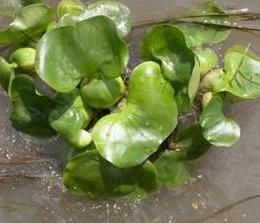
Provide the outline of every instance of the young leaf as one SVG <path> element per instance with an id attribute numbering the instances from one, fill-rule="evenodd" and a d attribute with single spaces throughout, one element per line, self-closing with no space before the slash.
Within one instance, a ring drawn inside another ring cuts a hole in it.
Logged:
<path id="1" fill-rule="evenodd" d="M 236 45 L 229 49 L 225 57 L 225 70 L 226 74 L 222 76 L 225 82 L 225 88 L 224 90 L 229 92 L 234 95 L 241 98 L 255 98 L 260 96 L 260 57 L 247 47 L 242 45 Z"/>
<path id="2" fill-rule="evenodd" d="M 11 116 L 11 120 L 14 127 L 18 130 L 33 136 L 45 138 L 45 137 L 49 137 L 55 135 L 55 131 L 50 127 L 48 120 L 48 115 L 53 105 L 51 101 L 46 97 L 37 95 L 35 90 L 35 86 L 33 80 L 29 76 L 25 75 L 19 75 L 13 79 L 11 86 L 11 98 L 13 105 Z"/>
<path id="3" fill-rule="evenodd" d="M 20 8 L 31 4 L 39 3 L 42 1 L 40 0 L 7 0 L 1 0 L 0 8 L 0 12 L 1 16 L 12 16 L 16 14 L 19 10 Z"/>
<path id="4" fill-rule="evenodd" d="M 158 184 L 157 178 L 157 174 L 155 168 L 152 163 L 148 161 L 143 164 L 139 166 L 127 169 L 121 169 L 115 166 L 108 162 L 99 155 L 97 151 L 93 150 L 78 155 L 73 158 L 68 163 L 65 170 L 63 175 L 63 179 L 64 183 L 68 190 L 76 194 L 86 195 L 86 196 L 94 198 L 107 197 L 113 197 L 126 195 L 133 192 L 137 189 L 141 189 L 150 192 L 157 188 Z"/>
<path id="5" fill-rule="evenodd" d="M 62 0 L 59 4 L 57 8 L 57 14 L 59 18 L 60 18 L 68 14 L 73 14 L 82 12 L 86 7 L 83 3 L 78 0 Z"/>
<path id="6" fill-rule="evenodd" d="M 119 112 L 106 116 L 98 121 L 93 130 L 93 139 L 99 153 L 106 159 L 115 165 L 122 168 L 130 167 L 138 165 L 145 161 L 149 156 L 157 150 L 159 146 L 175 128 L 177 123 L 177 110 L 174 98 L 174 91 L 170 84 L 166 81 L 164 79 L 159 65 L 153 62 L 146 62 L 136 67 L 131 75 L 129 83 L 129 90 L 126 104 Z"/>
<path id="7" fill-rule="evenodd" d="M 47 5 L 39 3 L 38 4 L 34 4 L 21 8 L 13 22 L 12 22 L 6 30 L 0 31 L 0 44 L 10 44 L 32 39 L 36 36 L 44 32 L 46 29 L 49 23 L 51 22 L 55 15 L 54 11 Z"/>
<path id="8" fill-rule="evenodd" d="M 185 153 L 181 152 L 169 151 L 165 151 L 161 156 L 155 163 L 155 166 L 158 173 L 158 178 L 161 183 L 165 186 L 170 189 L 175 189 L 180 187 L 186 184 L 190 177 L 190 172 L 188 164 L 183 161 L 183 157 L 185 157 Z"/>
<path id="9" fill-rule="evenodd" d="M 175 148 L 178 149 L 183 150 L 183 148 L 186 152 L 185 159 L 188 160 L 193 160 L 198 158 L 203 155 L 208 151 L 211 146 L 209 142 L 205 140 L 202 133 L 202 129 L 199 123 L 194 123 L 183 129 L 182 130 L 179 134 L 176 140 Z"/>
<path id="10" fill-rule="evenodd" d="M 199 48 L 195 50 L 195 53 L 199 61 L 200 73 L 202 77 L 204 76 L 210 71 L 216 67 L 218 63 L 218 57 L 216 53 L 211 49 L 210 48 L 202 49 L 203 48 Z"/>
<path id="11" fill-rule="evenodd" d="M 10 86 L 15 74 L 14 71 L 15 67 L 16 69 L 16 64 L 10 64 L 2 57 L 0 57 L 0 83 L 4 90 L 9 94 L 10 88 Z"/>
<path id="12" fill-rule="evenodd" d="M 192 74 L 188 83 L 186 83 L 174 82 L 173 85 L 175 92 L 176 93 L 175 98 L 179 113 L 187 112 L 190 111 L 195 97 L 196 97 L 198 90 L 200 82 L 200 73 L 199 69 L 200 69 L 198 60 L 196 59 L 195 58 L 195 63 Z"/>
<path id="13" fill-rule="evenodd" d="M 228 118 L 224 115 L 222 110 L 223 108 L 223 101 L 221 97 L 219 96 L 214 96 L 203 111 L 200 118 L 200 123 L 203 130 L 202 131 L 203 135 L 207 141 L 211 143 L 213 145 L 223 147 L 229 147 L 235 144 L 239 140 L 240 136 L 240 128 L 236 122 L 235 121 Z"/>
<path id="14" fill-rule="evenodd" d="M 94 17 L 102 15 L 107 17 L 113 21 L 117 28 L 118 33 L 121 37 L 125 37 L 131 31 L 132 23 L 130 12 L 129 8 L 125 5 L 122 3 L 118 1 L 100 1 L 93 3 L 86 7 L 86 8 L 73 13 L 69 13 L 61 17 L 59 24 L 63 26 L 71 25 L 84 20 Z"/>
<path id="15" fill-rule="evenodd" d="M 115 79 L 103 79 L 105 80 L 98 79 L 94 79 L 92 80 L 81 88 L 81 91 L 82 97 L 87 104 L 92 107 L 97 109 L 108 108 L 113 107 L 123 95 L 125 91 L 125 86 L 123 81 L 121 77 L 119 77 Z"/>
<path id="16" fill-rule="evenodd" d="M 184 21 L 176 24 L 183 32 L 185 36 L 188 46 L 193 47 L 199 47 L 205 44 L 215 43 L 219 43 L 224 41 L 228 37 L 230 33 L 230 29 L 225 27 L 210 25 L 206 25 L 207 21 L 208 22 L 218 25 L 224 25 L 229 23 L 229 18 L 225 15 L 224 11 L 219 8 L 213 1 L 209 1 L 204 3 L 200 4 L 191 11 L 184 20 Z M 195 24 L 198 23 L 205 23 L 205 25 L 201 24 Z"/>
<path id="17" fill-rule="evenodd" d="M 16 64 L 17 64 L 17 67 L 21 72 L 30 73 L 34 71 L 35 61 L 35 56 L 36 52 L 35 49 L 27 47 L 25 48 L 20 48 L 14 51 L 11 56 L 10 59 L 10 60 Z"/>
<path id="18" fill-rule="evenodd" d="M 183 83 L 188 83 L 190 79 L 195 63 L 194 55 L 192 51 L 187 47 L 183 33 L 175 26 L 164 24 L 166 25 L 158 25 L 153 27 L 150 31 L 146 33 L 144 38 L 140 46 L 140 53 L 145 60 L 152 60 L 160 63 L 164 74 L 166 78 L 172 81 L 177 81 Z"/>
<path id="19" fill-rule="evenodd" d="M 46 82 L 51 87 L 59 92 L 68 92 L 75 88 L 80 82 L 82 78 L 86 77 L 90 79 L 97 78 L 115 78 L 120 76 L 128 62 L 129 57 L 127 45 L 125 43 L 118 35 L 115 27 L 112 21 L 103 16 L 99 16 L 78 23 L 72 26 L 56 28 L 46 33 L 41 40 L 38 47 L 36 57 L 36 70 L 42 80 Z"/>
<path id="20" fill-rule="evenodd" d="M 59 133 L 63 135 L 69 144 L 75 148 L 83 148 L 87 146 L 91 141 L 91 137 L 89 133 L 84 130 L 88 125 L 93 117 L 93 113 L 89 108 L 85 106 L 82 99 L 80 95 L 80 91 L 78 89 L 74 89 L 74 90 L 68 93 L 60 93 L 56 96 L 55 101 L 55 107 L 51 111 L 49 117 L 49 121 L 51 126 Z"/>

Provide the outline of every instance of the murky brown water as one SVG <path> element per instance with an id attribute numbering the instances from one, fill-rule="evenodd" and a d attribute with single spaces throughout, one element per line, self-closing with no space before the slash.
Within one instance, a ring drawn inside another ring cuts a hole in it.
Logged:
<path id="1" fill-rule="evenodd" d="M 177 191 L 168 191 L 163 189 L 140 203 L 128 204 L 121 201 L 92 201 L 65 193 L 60 179 L 61 157 L 64 146 L 62 140 L 56 138 L 45 141 L 40 141 L 16 132 L 11 126 L 8 117 L 10 112 L 9 101 L 1 89 L 0 94 L 0 223 L 68 223 L 72 222 L 79 223 L 119 223 L 123 222 L 130 223 L 175 223 L 202 222 L 200 220 L 229 205 L 246 198 L 260 194 L 260 100 L 254 100 L 233 105 L 230 109 L 230 115 L 239 122 L 242 129 L 242 137 L 238 144 L 230 149 L 213 149 L 196 163 L 193 173 L 194 177 L 190 184 L 181 190 Z M 133 13 L 135 23 L 158 18 L 166 18 L 173 15 L 179 15 L 193 3 L 198 3 L 196 0 L 183 1 L 163 0 L 126 0 Z M 210 223 L 228 222 L 233 223 L 260 223 L 260 198 L 255 198 L 236 205 L 203 222 Z M 235 31 L 231 36 L 219 52 L 236 42 L 248 44 L 249 41 L 255 50 L 260 54 L 260 38 L 252 34 Z M 239 0 L 225 1 L 220 1 L 227 8 L 237 8 L 248 7 L 260 11 L 260 2 L 256 0 L 246 1 Z M 133 33 L 134 39 L 139 37 L 140 31 Z M 56 1 L 49 1 L 54 5 Z M 26 163 L 20 161 L 26 159 Z"/>

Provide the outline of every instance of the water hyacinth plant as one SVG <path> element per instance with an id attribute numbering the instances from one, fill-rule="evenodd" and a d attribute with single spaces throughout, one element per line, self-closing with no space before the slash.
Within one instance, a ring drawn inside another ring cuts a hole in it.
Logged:
<path id="1" fill-rule="evenodd" d="M 16 14 L 15 18 L 7 28 L 0 31 L 0 44 L 13 46 L 9 58 L 0 57 L 0 83 L 12 102 L 11 122 L 14 128 L 26 134 L 41 138 L 48 138 L 58 134 L 65 140 L 72 150 L 63 171 L 64 184 L 69 192 L 93 198 L 107 198 L 133 195 L 137 193 L 145 195 L 154 191 L 162 185 L 172 190 L 184 186 L 190 179 L 193 161 L 205 154 L 212 147 L 230 147 L 237 143 L 241 134 L 239 125 L 224 113 L 226 97 L 234 97 L 238 100 L 252 99 L 260 96 L 260 57 L 248 46 L 238 44 L 228 49 L 225 55 L 223 67 L 219 62 L 218 56 L 212 46 L 221 43 L 227 39 L 233 29 L 227 25 L 232 18 L 212 1 L 197 5 L 183 17 L 160 22 L 152 26 L 147 25 L 147 29 L 139 46 L 139 53 L 142 61 L 133 69 L 129 71 L 130 52 L 126 38 L 132 30 L 132 20 L 130 10 L 123 3 L 116 1 L 100 1 L 87 5 L 77 0 L 61 0 L 56 12 L 49 6 L 39 1 L 25 1 Z M 35 83 L 35 78 L 40 78 L 51 90 L 54 96 L 40 94 Z M 180 118 L 186 113 L 196 113 L 196 120 L 184 125 Z"/>

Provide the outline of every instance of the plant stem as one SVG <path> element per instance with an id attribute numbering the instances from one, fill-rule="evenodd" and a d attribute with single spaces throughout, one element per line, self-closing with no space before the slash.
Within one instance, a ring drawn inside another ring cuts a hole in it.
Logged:
<path id="1" fill-rule="evenodd" d="M 242 10 L 235 10 L 237 11 L 232 11 L 228 12 L 228 11 L 224 14 L 214 14 L 216 13 L 197 15 L 192 16 L 176 17 L 172 17 L 164 19 L 158 20 L 145 21 L 135 25 L 134 24 L 134 29 L 143 28 L 157 24 L 165 23 L 184 22 L 206 25 L 210 25 L 228 28 L 230 28 L 249 31 L 260 31 L 260 27 L 256 26 L 249 26 L 235 25 L 235 23 L 225 24 L 217 24 L 213 22 L 207 22 L 191 20 L 193 18 L 205 18 L 212 17 L 221 16 L 225 15 L 231 17 L 236 17 L 240 19 L 241 20 L 248 21 L 259 20 L 260 18 L 260 13 L 249 12 L 245 12 Z"/>

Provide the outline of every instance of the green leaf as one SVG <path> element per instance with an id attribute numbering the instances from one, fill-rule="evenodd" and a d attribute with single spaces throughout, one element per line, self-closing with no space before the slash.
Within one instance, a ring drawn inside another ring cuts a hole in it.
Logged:
<path id="1" fill-rule="evenodd" d="M 47 5 L 39 3 L 38 4 L 34 4 L 21 8 L 13 22 L 12 22 L 6 30 L 0 31 L 0 44 L 11 44 L 24 41 L 26 40 L 30 40 L 34 37 L 44 32 L 46 29 L 48 25 L 53 19 L 55 15 L 54 11 Z"/>
<path id="2" fill-rule="evenodd" d="M 120 76 L 128 62 L 129 57 L 127 45 L 125 43 L 118 35 L 115 27 L 112 21 L 103 16 L 99 16 L 81 22 L 74 25 L 75 26 L 62 27 L 51 30 L 44 35 L 39 44 L 36 57 L 36 70 L 42 80 L 46 82 L 51 87 L 59 92 L 68 92 L 75 88 L 80 82 L 82 78 L 86 77 L 90 79 L 97 78 L 115 78 Z"/>
<path id="3" fill-rule="evenodd" d="M 195 53 L 199 61 L 200 71 L 200 73 L 202 77 L 204 76 L 218 65 L 218 57 L 217 55 L 212 49 L 208 48 L 205 49 L 199 48 L 195 50 Z"/>
<path id="4" fill-rule="evenodd" d="M 91 141 L 91 137 L 89 133 L 84 130 L 88 125 L 93 117 L 93 113 L 88 107 L 84 105 L 83 101 L 80 95 L 80 91 L 78 89 L 74 89 L 74 90 L 68 93 L 60 93 L 56 96 L 55 101 L 55 107 L 51 111 L 49 117 L 49 121 L 51 126 L 59 133 L 64 136 L 68 143 L 75 148 L 83 148 L 87 146 Z"/>
<path id="5" fill-rule="evenodd" d="M 185 159 L 189 160 L 193 160 L 198 158 L 203 155 L 208 151 L 211 146 L 209 142 L 205 140 L 202 133 L 202 129 L 199 123 L 194 123 L 181 130 L 176 140 L 175 147 L 177 149 L 186 151 L 186 154 Z"/>
<path id="6" fill-rule="evenodd" d="M 21 72 L 30 73 L 34 71 L 35 61 L 35 56 L 36 52 L 35 49 L 27 47 L 25 48 L 20 48 L 14 51 L 9 59 L 13 62 L 17 64 L 17 67 Z"/>
<path id="7" fill-rule="evenodd" d="M 94 108 L 98 109 L 105 108 L 109 108 L 115 105 L 123 95 L 125 91 L 125 86 L 123 81 L 121 77 L 119 77 L 115 79 L 107 79 L 103 80 L 99 79 L 94 79 L 92 80 L 81 88 L 81 91 L 82 97 L 88 105 Z"/>
<path id="8" fill-rule="evenodd" d="M 1 0 L 0 9 L 0 15 L 3 16 L 12 16 L 14 15 L 18 12 L 21 7 L 36 3 L 40 3 L 42 1 L 38 0 Z"/>
<path id="9" fill-rule="evenodd" d="M 140 46 L 140 53 L 145 60 L 152 60 L 160 63 L 164 74 L 166 78 L 172 81 L 178 81 L 184 83 L 189 82 L 195 63 L 194 55 L 192 51 L 187 47 L 183 33 L 176 27 L 171 25 L 157 25 L 145 34 L 144 38 Z"/>
<path id="10" fill-rule="evenodd" d="M 80 13 L 81 12 L 85 9 L 86 9 L 86 6 L 81 2 L 77 0 L 62 0 L 59 4 L 57 8 L 57 14 L 60 18 L 68 14 Z"/>
<path id="11" fill-rule="evenodd" d="M 155 166 L 156 167 L 158 174 L 158 178 L 161 183 L 165 186 L 170 189 L 175 189 L 180 187 L 186 184 L 190 177 L 190 173 L 189 166 L 186 162 L 183 161 L 183 157 L 185 157 L 185 153 L 181 152 L 169 151 L 165 151 L 157 161 L 156 159 Z"/>
<path id="12" fill-rule="evenodd" d="M 126 104 L 119 112 L 106 116 L 98 121 L 93 130 L 93 139 L 99 153 L 106 159 L 115 165 L 124 168 L 138 165 L 145 161 L 149 156 L 157 150 L 159 146 L 175 128 L 177 123 L 177 110 L 174 98 L 174 91 L 170 84 L 166 81 L 164 79 L 159 65 L 153 62 L 146 62 L 136 67 L 130 77 L 129 84 L 129 90 Z"/>
<path id="13" fill-rule="evenodd" d="M 191 76 L 189 82 L 184 84 L 179 82 L 175 82 L 174 81 L 173 86 L 175 90 L 175 98 L 179 113 L 187 112 L 191 110 L 193 102 L 197 94 L 200 82 L 200 77 L 199 64 L 196 58 L 194 68 Z"/>
<path id="14" fill-rule="evenodd" d="M 148 161 L 143 164 L 139 166 L 127 169 L 121 169 L 115 166 L 108 162 L 99 155 L 97 151 L 88 151 L 76 156 L 67 164 L 63 177 L 64 183 L 68 190 L 74 193 L 88 196 L 93 198 L 108 197 L 113 197 L 126 195 L 133 192 L 137 189 L 141 189 L 150 192 L 156 189 L 158 185 L 157 178 L 157 174 L 155 168 L 152 163 Z"/>
<path id="15" fill-rule="evenodd" d="M 198 47 L 204 45 L 204 44 L 217 43 L 223 42 L 228 37 L 230 33 L 230 29 L 222 26 L 216 26 L 219 25 L 224 25 L 229 23 L 229 18 L 225 15 L 224 11 L 217 6 L 214 1 L 209 1 L 204 3 L 200 4 L 191 11 L 183 21 L 176 24 L 183 32 L 185 36 L 188 46 L 193 47 Z M 217 24 L 215 25 L 205 25 L 207 23 Z M 205 24 L 195 24 L 198 23 L 205 23 Z"/>
<path id="16" fill-rule="evenodd" d="M 53 105 L 51 101 L 46 97 L 37 95 L 35 90 L 35 86 L 33 80 L 29 76 L 25 75 L 19 75 L 13 79 L 11 87 L 11 98 L 13 105 L 11 116 L 11 120 L 14 127 L 18 130 L 33 136 L 45 138 L 45 137 L 49 137 L 55 135 L 55 131 L 51 128 L 48 122 L 48 115 Z"/>
<path id="17" fill-rule="evenodd" d="M 10 86 L 15 74 L 14 71 L 16 64 L 10 64 L 2 57 L 0 57 L 0 83 L 4 90 L 9 94 L 10 92 Z"/>
<path id="18" fill-rule="evenodd" d="M 65 14 L 60 20 L 59 25 L 64 26 L 71 25 L 84 20 L 94 17 L 102 15 L 107 17 L 111 19 L 115 24 L 117 28 L 118 32 L 121 37 L 125 37 L 131 30 L 132 25 L 132 21 L 129 8 L 125 5 L 122 3 L 118 1 L 99 1 L 89 5 L 85 8 L 86 9 L 78 10 L 78 12 L 70 13 Z"/>
<path id="19" fill-rule="evenodd" d="M 233 120 L 228 118 L 224 115 L 222 110 L 223 108 L 223 101 L 221 97 L 219 96 L 214 96 L 203 111 L 200 118 L 200 123 L 203 130 L 202 131 L 203 135 L 207 141 L 216 146 L 225 147 L 229 147 L 235 144 L 239 140 L 240 136 L 240 128 L 237 123 Z"/>
<path id="20" fill-rule="evenodd" d="M 175 99 L 178 110 L 179 113 L 183 113 L 187 112 L 191 110 L 191 102 L 188 93 L 188 89 L 186 85 L 178 82 L 177 81 L 174 85 L 173 83 L 173 87 L 175 91 Z"/>
<path id="21" fill-rule="evenodd" d="M 247 47 L 242 45 L 236 45 L 229 49 L 225 57 L 225 70 L 226 74 L 221 76 L 225 83 L 224 89 L 223 90 L 231 93 L 232 94 L 241 98 L 255 98 L 260 96 L 260 57 Z"/>

